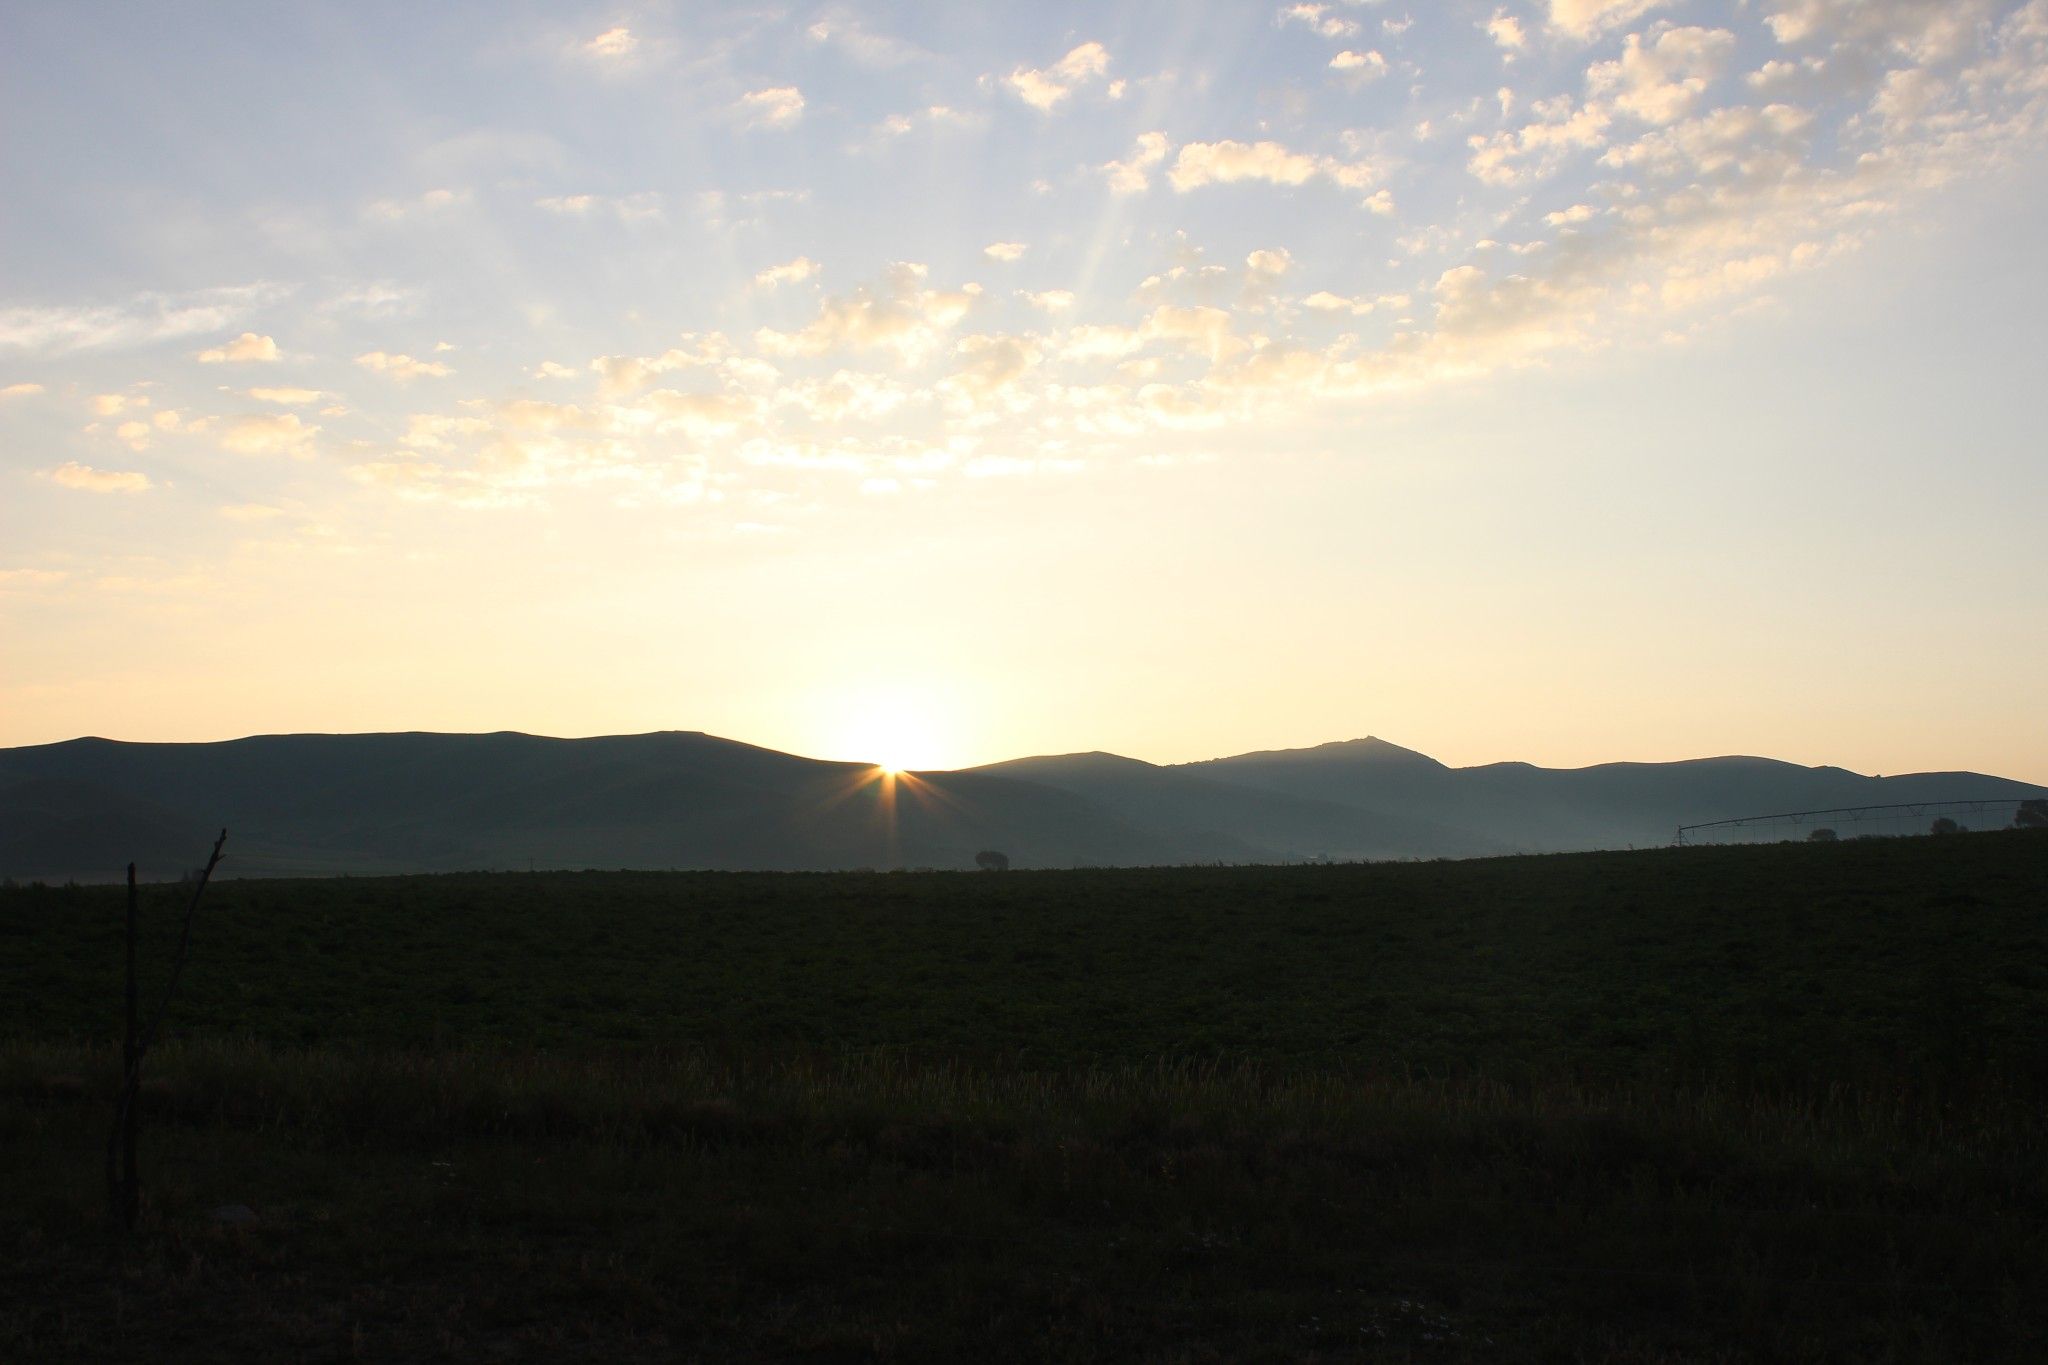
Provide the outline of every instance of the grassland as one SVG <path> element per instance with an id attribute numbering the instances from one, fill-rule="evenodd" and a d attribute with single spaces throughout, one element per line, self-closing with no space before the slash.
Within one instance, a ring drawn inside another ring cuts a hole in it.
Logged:
<path id="1" fill-rule="evenodd" d="M 1355 867 L 849 876 L 567 874 L 226 883 L 209 894 L 172 1039 L 153 1061 L 143 1230 L 124 1242 L 102 1229 L 98 1160 L 111 1081 L 119 893 L 61 887 L 0 892 L 0 1359 L 129 1358 L 151 1349 L 191 1358 L 736 1358 L 1873 1360 L 2035 1359 L 2048 1317 L 2048 837 L 1981 837 Z M 253 1223 L 214 1223 L 221 1204 L 253 1207 Z M 170 929 L 169 890 L 148 913 L 154 935 Z"/>

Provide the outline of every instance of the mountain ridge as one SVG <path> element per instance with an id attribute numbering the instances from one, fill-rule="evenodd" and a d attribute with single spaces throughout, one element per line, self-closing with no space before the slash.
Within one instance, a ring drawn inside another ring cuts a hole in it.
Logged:
<path id="1" fill-rule="evenodd" d="M 888 778 L 870 764 L 809 758 L 691 729 L 565 739 L 520 731 L 289 733 L 190 743 L 124 741 L 95 736 L 0 750 L 0 876 L 110 878 L 132 857 L 172 874 L 196 860 L 212 830 L 227 825 L 241 876 L 595 866 L 810 870 L 856 867 L 972 867 L 977 851 L 999 848 L 1019 867 L 1469 856 L 1667 843 L 1677 825 L 1785 811 L 1966 798 L 2013 800 L 2048 797 L 2048 788 L 1970 772 L 1871 776 L 1741 754 L 1663 763 L 1617 762 L 1563 770 L 1510 762 L 1457 768 L 1375 736 L 1163 766 L 1098 749 Z"/>

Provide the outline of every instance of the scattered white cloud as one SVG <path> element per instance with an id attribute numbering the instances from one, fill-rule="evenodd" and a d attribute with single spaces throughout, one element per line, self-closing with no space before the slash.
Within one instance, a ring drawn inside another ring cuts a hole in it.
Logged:
<path id="1" fill-rule="evenodd" d="M 868 29 L 860 18 L 844 7 L 836 6 L 811 22 L 805 33 L 812 42 L 837 48 L 862 65 L 877 68 L 894 67 L 929 57 L 930 53 L 913 43 Z"/>
<path id="2" fill-rule="evenodd" d="M 233 521 L 251 523 L 272 520 L 285 515 L 284 509 L 273 505 L 257 503 L 225 504 L 218 509 L 218 515 Z"/>
<path id="3" fill-rule="evenodd" d="M 1020 242 L 1001 241 L 988 244 L 983 250 L 983 255 L 992 260 L 1005 263 L 1012 263 L 1021 259 L 1027 253 L 1028 245 Z"/>
<path id="4" fill-rule="evenodd" d="M 27 568 L 0 569 L 0 590 L 30 590 L 57 586 L 68 580 L 69 576 L 65 571 Z"/>
<path id="5" fill-rule="evenodd" d="M 1049 313 L 1060 313 L 1069 311 L 1075 306 L 1076 296 L 1072 291 L 1060 289 L 1032 292 L 1021 292 L 1020 297 L 1031 307 Z"/>
<path id="6" fill-rule="evenodd" d="M 281 359 L 279 348 L 272 337 L 245 331 L 229 343 L 199 352 L 196 358 L 201 363 L 265 363 Z"/>
<path id="7" fill-rule="evenodd" d="M 411 198 L 382 198 L 365 205 L 364 216 L 383 222 L 399 222 L 424 216 L 436 215 L 468 202 L 471 196 L 468 191 L 436 187 Z"/>
<path id="8" fill-rule="evenodd" d="M 305 406 L 319 401 L 325 396 L 322 390 L 288 386 L 284 387 L 256 387 L 246 391 L 249 397 L 258 401 L 290 406 Z"/>
<path id="9" fill-rule="evenodd" d="M 658 220 L 663 216 L 664 206 L 662 195 L 651 191 L 619 196 L 608 196 L 587 193 L 541 197 L 534 200 L 535 206 L 547 212 L 563 217 L 584 218 L 607 213 L 625 222 Z"/>
<path id="10" fill-rule="evenodd" d="M 1519 51 L 1526 46 L 1526 35 L 1520 20 L 1503 9 L 1496 11 L 1483 27 L 1495 44 L 1504 51 L 1511 53 Z"/>
<path id="11" fill-rule="evenodd" d="M 1085 85 L 1102 79 L 1106 74 L 1110 59 L 1107 49 L 1100 43 L 1091 41 L 1075 47 L 1050 67 L 1042 69 L 1017 68 L 1004 78 L 1004 84 L 1024 102 L 1041 111 L 1049 113 L 1061 102 Z"/>
<path id="12" fill-rule="evenodd" d="M 1294 187 L 1322 177 L 1342 187 L 1362 189 L 1370 184 L 1374 175 L 1370 165 L 1292 151 L 1280 143 L 1269 141 L 1250 143 L 1228 140 L 1211 143 L 1190 143 L 1181 147 L 1167 178 L 1175 190 L 1183 193 L 1207 185 L 1254 181 Z"/>
<path id="13" fill-rule="evenodd" d="M 119 305 L 35 306 L 0 308 L 0 349 L 59 354 L 88 350 L 121 349 L 221 331 L 287 296 L 289 289 L 266 283 L 205 290 L 185 294 L 142 293 Z"/>
<path id="14" fill-rule="evenodd" d="M 1776 40 L 1788 46 L 1826 42 L 1837 46 L 1874 52 L 1884 57 L 1924 65 L 1950 62 L 1976 46 L 1999 7 L 1994 0 L 1771 0 L 1766 22 Z M 2021 5 L 2017 12 L 2023 14 L 2031 7 Z"/>
<path id="15" fill-rule="evenodd" d="M 920 110 L 889 115 L 875 126 L 867 144 L 870 148 L 884 146 L 921 128 L 959 130 L 979 127 L 985 120 L 979 114 L 942 104 L 932 104 Z"/>
<path id="16" fill-rule="evenodd" d="M 582 45 L 582 50 L 592 57 L 614 60 L 624 58 L 632 54 L 638 45 L 638 41 L 628 27 L 616 26 L 601 33 L 590 39 Z"/>
<path id="17" fill-rule="evenodd" d="M 1537 119 L 1518 128 L 1489 135 L 1474 134 L 1468 141 L 1472 151 L 1467 166 L 1478 179 L 1492 185 L 1514 185 L 1551 175 L 1574 153 L 1604 147 L 1611 116 L 1605 104 L 1595 102 L 1578 105 L 1567 94 L 1536 104 Z"/>
<path id="18" fill-rule="evenodd" d="M 146 491 L 153 485 L 147 475 L 136 471 L 103 470 L 77 462 L 68 461 L 44 473 L 44 477 L 66 488 L 95 493 L 134 493 Z"/>
<path id="19" fill-rule="evenodd" d="M 1360 52 L 1347 49 L 1336 54 L 1328 64 L 1330 68 L 1339 72 L 1355 82 L 1363 82 L 1378 79 L 1386 75 L 1389 69 L 1387 61 L 1377 50 Z"/>
<path id="20" fill-rule="evenodd" d="M 792 86 L 781 86 L 752 91 L 742 96 L 736 107 L 743 124 L 748 127 L 779 129 L 794 127 L 801 119 L 807 104 L 799 88 Z"/>
<path id="21" fill-rule="evenodd" d="M 355 363 L 367 369 L 386 374 L 402 382 L 423 377 L 445 377 L 453 372 L 445 363 L 418 360 L 406 354 L 394 354 L 381 351 L 373 351 L 355 356 Z"/>
<path id="22" fill-rule="evenodd" d="M 1114 194 L 1139 194 L 1148 188 L 1150 171 L 1165 160 L 1169 151 L 1169 141 L 1162 132 L 1152 131 L 1139 135 L 1129 157 L 1121 161 L 1112 161 L 1101 167 Z"/>
<path id="23" fill-rule="evenodd" d="M 1611 97 L 1616 107 L 1642 121 L 1665 125 L 1693 111 L 1700 103 L 1710 83 L 1721 74 L 1735 51 L 1735 36 L 1727 30 L 1689 27 L 1661 29 L 1646 43 L 1642 34 L 1628 34 L 1620 58 L 1596 64 L 1587 70 L 1588 93 Z"/>
<path id="24" fill-rule="evenodd" d="M 729 366 L 734 358 L 731 344 L 722 333 L 688 334 L 679 339 L 687 343 L 652 356 L 611 355 L 595 358 L 589 367 L 598 374 L 600 392 L 604 397 L 615 398 L 637 392 L 660 375 L 686 370 L 717 369 Z"/>
<path id="25" fill-rule="evenodd" d="M 773 289 L 785 284 L 799 283 L 814 277 L 821 271 L 818 263 L 806 256 L 799 256 L 791 260 L 765 269 L 755 274 L 753 283 L 764 288 Z"/>
<path id="26" fill-rule="evenodd" d="M 42 384 L 35 382 L 18 382 L 0 388 L 0 401 L 42 394 L 46 390 Z"/>
<path id="27" fill-rule="evenodd" d="M 1624 24 L 1663 4 L 1667 0 L 1549 0 L 1549 18 L 1552 26 L 1583 40 Z"/>
<path id="28" fill-rule="evenodd" d="M 1278 12 L 1278 22 L 1304 25 L 1323 37 L 1337 39 L 1355 36 L 1361 30 L 1358 23 L 1333 13 L 1329 5 L 1317 3 L 1294 3 L 1283 6 Z"/>
<path id="29" fill-rule="evenodd" d="M 303 422 L 296 413 L 243 415 L 227 419 L 220 428 L 219 443 L 225 449 L 238 455 L 261 456 L 282 455 L 301 459 L 310 458 L 313 452 L 312 443 L 321 428 Z"/>
<path id="30" fill-rule="evenodd" d="M 950 291 L 926 287 L 927 266 L 915 263 L 900 263 L 891 267 L 880 281 L 862 285 L 849 294 L 826 298 L 813 322 L 793 333 L 763 327 L 755 335 L 756 346 L 771 356 L 811 356 L 844 349 L 892 348 L 909 361 L 931 352 L 943 334 L 963 319 L 981 292 L 979 286 L 970 282 Z"/>

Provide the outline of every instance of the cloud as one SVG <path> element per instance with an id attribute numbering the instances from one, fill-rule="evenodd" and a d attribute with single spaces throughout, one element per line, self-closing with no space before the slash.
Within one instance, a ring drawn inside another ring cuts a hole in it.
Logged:
<path id="1" fill-rule="evenodd" d="M 1343 38 L 1356 35 L 1360 30 L 1359 24 L 1331 13 L 1329 6 L 1317 3 L 1293 3 L 1279 9 L 1277 21 L 1282 24 L 1298 23 L 1327 38 Z"/>
<path id="2" fill-rule="evenodd" d="M 53 587 L 66 581 L 69 576 L 65 571 L 23 568 L 0 569 L 0 590 L 17 590 Z"/>
<path id="3" fill-rule="evenodd" d="M 812 22 L 806 30 L 806 36 L 813 42 L 837 47 L 861 65 L 880 68 L 897 66 L 932 55 L 913 43 L 867 29 L 856 15 L 841 7 L 835 7 Z"/>
<path id="4" fill-rule="evenodd" d="M 749 127 L 778 129 L 792 127 L 800 121 L 805 108 L 805 98 L 796 86 L 782 86 L 753 91 L 742 96 L 736 108 L 744 125 Z"/>
<path id="5" fill-rule="evenodd" d="M 1027 337 L 992 335 L 971 335 L 961 339 L 954 349 L 962 363 L 941 383 L 941 388 L 958 404 L 977 407 L 1012 393 L 1026 374 L 1039 364 L 1042 353 L 1036 341 Z"/>
<path id="6" fill-rule="evenodd" d="M 1301 300 L 1308 309 L 1323 313 L 1347 313 L 1354 316 L 1368 315 L 1381 309 L 1404 310 L 1410 306 L 1411 299 L 1405 294 L 1384 294 L 1373 298 L 1344 296 L 1328 291 L 1318 291 Z"/>
<path id="7" fill-rule="evenodd" d="M 228 419 L 221 428 L 220 445 L 232 453 L 254 456 L 284 455 L 300 459 L 311 458 L 312 441 L 321 428 L 303 423 L 296 413 L 244 415 Z"/>
<path id="8" fill-rule="evenodd" d="M 892 348 L 910 362 L 930 352 L 942 334 L 963 319 L 980 293 L 980 286 L 970 283 L 950 292 L 925 288 L 927 267 L 913 262 L 892 265 L 880 282 L 862 285 L 850 294 L 826 298 L 813 322 L 793 334 L 765 328 L 756 332 L 756 345 L 767 354 L 781 356 L 813 356 L 840 349 Z"/>
<path id="9" fill-rule="evenodd" d="M 1690 113 L 1699 104 L 1711 81 L 1721 74 L 1735 50 L 1735 36 L 1726 30 L 1691 27 L 1663 29 L 1647 44 L 1641 34 L 1628 34 L 1620 59 L 1593 65 L 1587 72 L 1587 90 L 1594 95 L 1611 95 L 1616 107 L 1646 123 L 1667 124 Z"/>
<path id="10" fill-rule="evenodd" d="M 1150 312 L 1141 325 L 1140 334 L 1148 341 L 1159 341 L 1206 354 L 1213 360 L 1220 359 L 1236 347 L 1230 312 L 1216 307 L 1163 305 Z"/>
<path id="11" fill-rule="evenodd" d="M 1605 104 L 1594 102 L 1579 106 L 1567 94 L 1537 104 L 1538 119 L 1515 130 L 1506 130 L 1490 135 L 1474 135 L 1468 140 L 1472 151 L 1467 167 L 1479 180 L 1492 185 L 1514 185 L 1550 175 L 1574 152 L 1602 148 L 1612 118 Z"/>
<path id="12" fill-rule="evenodd" d="M 682 337 L 691 345 L 671 348 L 657 356 L 641 357 L 608 355 L 594 359 L 589 367 L 600 375 L 599 390 L 604 397 L 618 397 L 637 392 L 658 375 L 689 369 L 722 367 L 732 360 L 732 346 L 722 333 L 692 334 Z"/>
<path id="13" fill-rule="evenodd" d="M 1525 32 L 1519 20 L 1504 10 L 1497 10 L 1483 26 L 1489 36 L 1502 51 L 1512 52 L 1521 50 L 1526 44 Z"/>
<path id="14" fill-rule="evenodd" d="M 0 308 L 0 348 L 52 353 L 135 347 L 209 332 L 217 333 L 290 293 L 285 287 L 264 283 L 177 294 L 143 293 L 120 305 Z"/>
<path id="15" fill-rule="evenodd" d="M 840 369 L 825 380 L 807 380 L 786 387 L 776 395 L 776 402 L 795 406 L 811 419 L 835 423 L 848 420 L 871 420 L 883 417 L 903 407 L 911 398 L 911 390 L 886 376 Z"/>
<path id="16" fill-rule="evenodd" d="M 638 41 L 626 26 L 617 26 L 595 36 L 582 45 L 583 52 L 593 57 L 614 60 L 629 56 L 638 45 Z"/>
<path id="17" fill-rule="evenodd" d="M 0 401 L 42 394 L 46 390 L 42 384 L 34 382 L 19 382 L 0 388 Z"/>
<path id="18" fill-rule="evenodd" d="M 272 505 L 255 503 L 227 504 L 217 509 L 219 515 L 233 521 L 242 522 L 259 522 L 274 519 L 284 515 L 284 509 Z"/>
<path id="19" fill-rule="evenodd" d="M 888 115 L 874 128 L 869 146 L 879 146 L 909 134 L 919 127 L 961 129 L 977 126 L 984 121 L 981 115 L 940 104 L 932 104 L 921 110 Z"/>
<path id="20" fill-rule="evenodd" d="M 1071 310 L 1077 299 L 1073 292 L 1061 289 L 1034 292 L 1020 292 L 1019 296 L 1031 307 L 1049 313 L 1058 313 Z"/>
<path id="21" fill-rule="evenodd" d="M 103 470 L 75 462 L 66 462 L 51 470 L 44 471 L 44 477 L 64 487 L 94 493 L 135 493 L 148 490 L 152 485 L 150 480 L 143 472 Z"/>
<path id="22" fill-rule="evenodd" d="M 408 287 L 386 281 L 376 281 L 343 290 L 319 306 L 321 312 L 374 320 L 390 317 L 413 311 L 419 300 L 418 292 Z"/>
<path id="23" fill-rule="evenodd" d="M 1246 256 L 1247 286 L 1264 293 L 1293 267 L 1293 259 L 1290 252 L 1283 248 L 1256 249 Z"/>
<path id="24" fill-rule="evenodd" d="M 294 387 L 258 387 L 247 390 L 247 395 L 258 401 L 291 406 L 303 406 L 319 401 L 324 395 L 322 390 Z"/>
<path id="25" fill-rule="evenodd" d="M 533 202 L 536 207 L 560 216 L 584 218 L 599 213 L 609 213 L 626 222 L 661 219 L 663 212 L 663 196 L 652 191 L 622 196 L 606 196 L 586 193 L 536 198 Z"/>
<path id="26" fill-rule="evenodd" d="M 1048 113 L 1082 86 L 1101 79 L 1106 75 L 1110 59 L 1109 53 L 1101 43 L 1091 41 L 1075 47 L 1057 62 L 1045 69 L 1016 68 L 1003 82 L 1023 101 L 1042 112 Z"/>
<path id="27" fill-rule="evenodd" d="M 1371 182 L 1373 171 L 1364 163 L 1345 163 L 1330 157 L 1297 153 L 1274 141 L 1250 143 L 1227 140 L 1213 143 L 1190 143 L 1181 147 L 1167 178 L 1175 190 L 1182 193 L 1207 185 L 1257 181 L 1286 186 L 1298 186 L 1320 177 L 1347 188 L 1363 188 Z"/>
<path id="28" fill-rule="evenodd" d="M 1550 0 L 1549 17 L 1552 26 L 1583 40 L 1625 23 L 1663 4 L 1667 0 Z"/>
<path id="29" fill-rule="evenodd" d="M 989 259 L 1006 263 L 1012 263 L 1022 258 L 1028 250 L 1028 244 L 1016 242 L 995 242 L 984 247 L 983 254 Z"/>
<path id="30" fill-rule="evenodd" d="M 1344 74 L 1357 82 L 1376 80 L 1388 72 L 1388 63 L 1378 51 L 1370 50 L 1363 52 L 1344 50 L 1335 55 L 1328 64 L 1330 68 Z"/>
<path id="31" fill-rule="evenodd" d="M 1778 42 L 1791 46 L 1829 40 L 1833 45 L 1876 52 L 1923 65 L 1951 61 L 1971 48 L 1995 9 L 1992 0 L 1775 0 L 1765 21 Z"/>
<path id="32" fill-rule="evenodd" d="M 89 403 L 91 409 L 96 416 L 106 417 L 121 413 L 132 404 L 138 406 L 147 406 L 150 400 L 145 396 L 138 396 L 132 399 L 128 395 L 117 393 L 104 393 L 92 397 Z"/>
<path id="33" fill-rule="evenodd" d="M 806 256 L 799 256 L 789 261 L 767 268 L 755 274 L 753 278 L 755 285 L 773 290 L 783 284 L 799 283 L 816 276 L 820 270 L 819 264 Z"/>
<path id="34" fill-rule="evenodd" d="M 758 415 L 759 403 L 747 395 L 733 392 L 685 393 L 670 389 L 661 389 L 647 393 L 634 407 L 619 410 L 622 420 L 644 424 L 660 434 L 682 433 L 698 438 L 726 435 L 753 421 Z"/>
<path id="35" fill-rule="evenodd" d="M 366 217 L 386 222 L 399 222 L 416 216 L 437 214 L 468 202 L 470 198 L 469 191 L 436 188 L 425 191 L 413 199 L 383 198 L 370 202 L 363 211 Z"/>
<path id="36" fill-rule="evenodd" d="M 422 377 L 445 377 L 453 372 L 446 363 L 417 360 L 408 355 L 373 351 L 356 356 L 355 364 L 388 375 L 402 382 Z"/>
<path id="37" fill-rule="evenodd" d="M 1119 194 L 1141 193 L 1149 187 L 1149 170 L 1165 161 L 1170 145 L 1163 132 L 1151 131 L 1139 135 L 1129 158 L 1121 161 L 1111 161 L 1100 168 L 1107 178 L 1111 192 Z"/>
<path id="38" fill-rule="evenodd" d="M 196 358 L 201 363 L 211 364 L 224 363 L 265 363 L 280 360 L 280 351 L 272 337 L 251 332 L 245 332 L 225 345 L 200 351 Z"/>

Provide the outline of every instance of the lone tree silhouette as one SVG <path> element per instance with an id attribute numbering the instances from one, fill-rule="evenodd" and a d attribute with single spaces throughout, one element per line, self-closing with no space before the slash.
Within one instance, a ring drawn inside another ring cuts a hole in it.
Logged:
<path id="1" fill-rule="evenodd" d="M 2048 799 L 2031 799 L 2020 802 L 2014 821 L 2014 827 L 2024 829 L 2048 829 Z"/>
<path id="2" fill-rule="evenodd" d="M 1962 832 L 1962 827 L 1952 818 L 1944 816 L 1934 819 L 1929 832 L 1936 835 L 1951 834 Z"/>
<path id="3" fill-rule="evenodd" d="M 1808 836 L 1808 842 L 1837 842 L 1839 836 L 1833 828 L 1821 827 L 1811 831 Z"/>
<path id="4" fill-rule="evenodd" d="M 1010 860 L 1007 854 L 994 850 L 985 850 L 975 854 L 975 862 L 981 870 L 1001 872 L 1009 870 Z"/>

